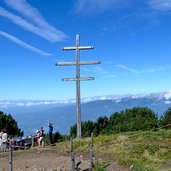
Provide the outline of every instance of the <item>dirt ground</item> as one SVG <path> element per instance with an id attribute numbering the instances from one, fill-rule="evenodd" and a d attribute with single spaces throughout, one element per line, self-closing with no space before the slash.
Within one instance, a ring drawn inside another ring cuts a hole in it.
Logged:
<path id="1" fill-rule="evenodd" d="M 34 147 L 33 149 L 25 150 L 18 150 L 14 151 L 13 166 L 13 171 L 71 171 L 71 160 L 70 153 L 61 153 L 59 152 L 57 147 L 55 146 L 51 146 L 53 147 L 46 147 L 42 148 Z M 96 154 L 95 154 L 93 159 L 95 163 L 99 162 L 97 163 L 105 162 L 107 166 L 106 169 L 108 171 L 131 171 L 131 169 L 124 166 L 119 165 L 115 157 L 109 156 L 104 156 Z M 76 163 L 80 161 L 81 161 L 80 167 L 82 171 L 83 170 L 89 168 L 89 154 L 85 154 L 79 153 L 81 154 L 75 154 L 76 158 Z M 9 152 L 5 152 L 5 153 L 0 152 L 0 171 L 8 171 L 9 169 L 9 160 L 8 155 L 9 157 Z"/>

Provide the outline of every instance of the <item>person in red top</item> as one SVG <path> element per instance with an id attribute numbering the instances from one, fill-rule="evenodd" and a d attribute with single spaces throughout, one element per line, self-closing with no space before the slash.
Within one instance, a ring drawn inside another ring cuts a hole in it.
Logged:
<path id="1" fill-rule="evenodd" d="M 36 136 L 35 136 L 37 140 L 38 145 L 40 148 L 40 143 L 39 138 L 40 140 L 41 133 L 38 129 L 36 132 Z"/>

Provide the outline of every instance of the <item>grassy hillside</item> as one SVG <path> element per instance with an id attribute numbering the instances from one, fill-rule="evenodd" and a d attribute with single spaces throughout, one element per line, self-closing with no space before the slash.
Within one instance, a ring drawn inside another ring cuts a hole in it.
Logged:
<path id="1" fill-rule="evenodd" d="M 109 135 L 109 136 L 105 135 L 101 135 L 97 137 L 94 137 L 94 145 L 93 149 L 95 158 L 98 155 L 108 156 L 108 163 L 112 162 L 112 157 L 116 159 L 117 158 L 120 163 L 128 166 L 136 171 L 171 171 L 171 130 L 160 130 L 158 131 L 135 132 L 130 132 L 126 133 Z M 80 140 L 74 140 L 74 146 L 76 153 L 84 153 L 84 152 L 88 153 L 89 151 L 90 139 L 84 139 Z M 63 142 L 58 145 L 61 151 L 69 151 L 70 147 L 68 142 Z"/>

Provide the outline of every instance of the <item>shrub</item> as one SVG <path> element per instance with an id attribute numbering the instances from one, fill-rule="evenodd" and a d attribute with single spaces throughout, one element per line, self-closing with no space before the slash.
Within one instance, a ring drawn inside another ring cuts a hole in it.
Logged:
<path id="1" fill-rule="evenodd" d="M 13 136 L 23 136 L 23 131 L 22 133 L 21 129 L 18 128 L 18 125 L 14 118 L 9 114 L 3 113 L 1 110 L 0 113 L 0 129 L 1 131 L 4 127 L 7 131 L 7 134 Z"/>
<path id="2" fill-rule="evenodd" d="M 168 108 L 166 112 L 164 112 L 164 113 L 160 120 L 160 126 L 166 128 L 166 129 L 171 128 L 171 108 Z"/>

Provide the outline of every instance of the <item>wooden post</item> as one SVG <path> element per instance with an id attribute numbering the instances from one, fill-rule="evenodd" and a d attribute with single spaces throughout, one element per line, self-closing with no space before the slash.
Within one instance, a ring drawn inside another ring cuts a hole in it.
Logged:
<path id="1" fill-rule="evenodd" d="M 75 171 L 75 157 L 74 150 L 73 145 L 74 147 L 73 142 L 73 138 L 71 136 L 70 142 L 71 148 L 70 146 L 71 150 L 70 152 L 71 156 L 71 164 L 72 170 L 70 171 Z"/>
<path id="2" fill-rule="evenodd" d="M 3 161 L 1 160 L 1 156 L 0 159 L 0 167 L 1 165 L 2 166 Z M 1 166 L 0 168 L 0 170 L 1 170 Z"/>
<path id="3" fill-rule="evenodd" d="M 34 147 L 34 136 L 32 136 L 32 147 Z"/>
<path id="4" fill-rule="evenodd" d="M 68 66 L 75 65 L 76 67 L 76 77 L 74 78 L 64 78 L 61 80 L 66 81 L 76 81 L 76 104 L 77 122 L 77 138 L 79 138 L 79 140 L 82 136 L 81 129 L 81 108 L 80 85 L 80 81 L 87 80 L 93 80 L 96 78 L 92 77 L 80 77 L 80 65 L 86 65 L 99 64 L 102 62 L 98 61 L 85 61 L 81 62 L 80 59 L 80 50 L 87 50 L 94 49 L 94 47 L 92 46 L 80 46 L 80 37 L 78 33 L 76 36 L 76 46 L 66 47 L 62 48 L 62 50 L 67 50 L 65 51 L 71 50 L 75 50 L 76 52 L 76 62 L 59 62 L 55 64 L 58 66 Z"/>
<path id="5" fill-rule="evenodd" d="M 80 44 L 80 37 L 77 33 L 76 38 L 76 104 L 77 120 L 77 138 L 81 138 L 81 111 L 80 96 L 80 63 L 79 65 L 80 59 L 80 52 L 79 48 Z"/>
<path id="6" fill-rule="evenodd" d="M 9 143 L 9 171 L 13 171 L 13 147 L 11 143 L 11 140 Z"/>
<path id="7" fill-rule="evenodd" d="M 91 133 L 91 137 L 90 150 L 90 171 L 93 169 L 93 133 Z"/>

